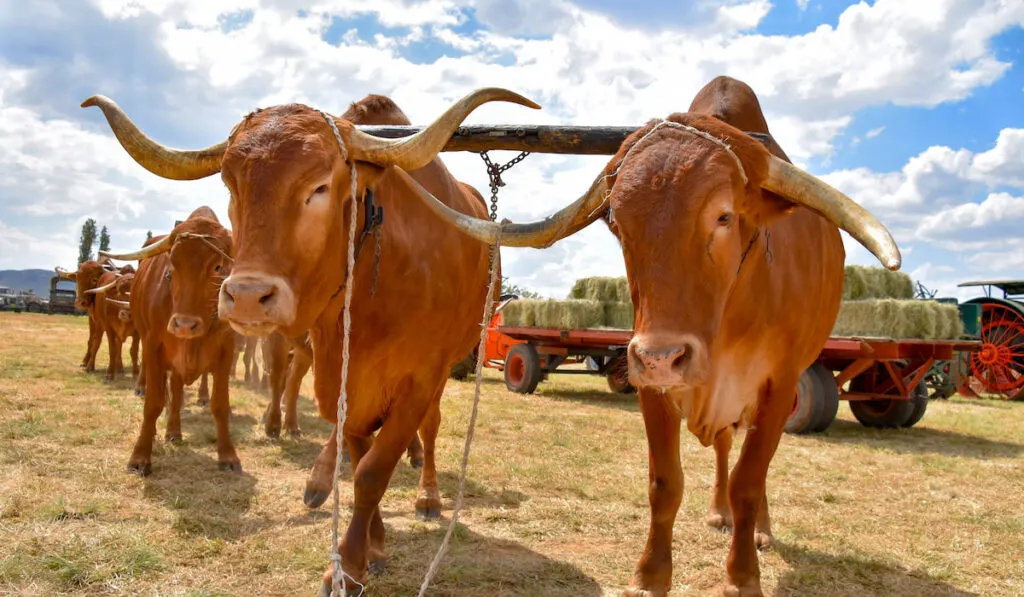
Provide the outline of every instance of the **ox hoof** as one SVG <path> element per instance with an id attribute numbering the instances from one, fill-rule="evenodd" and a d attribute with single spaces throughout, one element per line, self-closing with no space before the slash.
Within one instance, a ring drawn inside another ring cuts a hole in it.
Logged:
<path id="1" fill-rule="evenodd" d="M 289 429 L 288 432 L 289 436 L 293 438 L 299 438 L 303 435 L 301 431 L 298 427 L 293 429 Z"/>
<path id="2" fill-rule="evenodd" d="M 209 406 L 210 403 L 208 399 L 204 400 L 205 399 L 198 399 L 196 403 L 197 406 L 204 407 Z"/>
<path id="3" fill-rule="evenodd" d="M 242 466 L 240 462 L 221 462 L 217 464 L 220 471 L 236 473 L 242 473 Z"/>
<path id="4" fill-rule="evenodd" d="M 345 597 L 357 597 L 360 595 L 365 593 L 359 586 L 350 581 L 346 583 Z M 324 581 L 321 585 L 320 589 L 318 593 L 318 597 L 330 597 L 332 593 L 332 588 L 330 582 Z"/>
<path id="5" fill-rule="evenodd" d="M 416 514 L 418 521 L 432 521 L 440 519 L 440 507 L 432 507 L 424 508 L 416 507 Z"/>
<path id="6" fill-rule="evenodd" d="M 277 439 L 280 437 L 281 431 L 280 427 L 274 428 L 267 426 L 265 429 L 265 435 L 269 438 L 273 439 Z"/>
<path id="7" fill-rule="evenodd" d="M 165 441 L 168 443 L 179 443 L 183 442 L 181 433 L 173 434 L 169 433 L 165 435 Z"/>
<path id="8" fill-rule="evenodd" d="M 774 541 L 773 537 L 770 533 L 756 532 L 754 538 L 756 547 L 760 550 L 767 549 L 771 547 Z"/>
<path id="9" fill-rule="evenodd" d="M 424 459 L 421 457 L 418 457 L 410 459 L 410 465 L 415 469 L 421 469 L 424 464 Z"/>
<path id="10" fill-rule="evenodd" d="M 136 474 L 142 477 L 147 477 L 151 474 L 152 468 L 150 461 L 145 463 L 129 463 L 126 470 L 130 473 Z"/>
<path id="11" fill-rule="evenodd" d="M 668 595 L 667 591 L 642 589 L 633 587 L 630 587 L 623 592 L 623 597 L 665 597 Z"/>
<path id="12" fill-rule="evenodd" d="M 145 390 L 141 388 L 135 388 L 134 391 L 134 395 L 138 397 L 143 398 L 145 397 Z"/>
<path id="13" fill-rule="evenodd" d="M 387 568 L 387 559 L 381 559 L 371 560 L 368 565 L 368 572 L 370 575 L 377 576 L 381 575 L 385 573 Z"/>
<path id="14" fill-rule="evenodd" d="M 114 381 L 114 377 L 107 375 L 106 374 L 103 378 L 103 383 L 108 384 L 113 382 Z"/>
<path id="15" fill-rule="evenodd" d="M 331 494 L 331 490 L 324 491 L 311 488 L 307 488 L 305 491 L 303 500 L 306 506 L 310 508 L 318 508 L 324 503 Z"/>
<path id="16" fill-rule="evenodd" d="M 725 530 L 730 528 L 734 525 L 730 516 L 728 517 L 720 513 L 714 512 L 710 512 L 705 519 L 705 523 L 710 527 Z"/>
<path id="17" fill-rule="evenodd" d="M 741 588 L 730 584 L 723 586 L 719 594 L 723 597 L 765 597 L 760 587 L 761 586 L 746 586 Z"/>

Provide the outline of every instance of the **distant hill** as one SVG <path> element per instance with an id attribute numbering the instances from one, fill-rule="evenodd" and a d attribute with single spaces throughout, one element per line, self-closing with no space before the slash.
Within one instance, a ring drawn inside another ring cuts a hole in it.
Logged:
<path id="1" fill-rule="evenodd" d="M 32 289 L 38 296 L 49 297 L 50 289 L 50 280 L 54 274 L 54 270 L 32 269 L 27 270 L 0 270 L 0 286 L 6 286 L 18 291 Z"/>

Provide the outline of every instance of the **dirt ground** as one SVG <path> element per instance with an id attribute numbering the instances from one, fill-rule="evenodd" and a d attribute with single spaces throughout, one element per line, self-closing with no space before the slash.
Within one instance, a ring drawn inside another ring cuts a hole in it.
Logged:
<path id="1" fill-rule="evenodd" d="M 300 402 L 302 437 L 266 439 L 259 420 L 268 398 L 237 381 L 231 385 L 232 433 L 245 471 L 239 475 L 217 471 L 213 418 L 195 403 L 195 386 L 187 391 L 181 445 L 155 444 L 152 476 L 142 479 L 124 471 L 143 412 L 128 376 L 105 385 L 101 371 L 86 373 L 78 368 L 88 335 L 84 317 L 1 313 L 0 358 L 0 593 L 15 595 L 313 595 L 328 562 L 331 500 L 314 512 L 301 503 L 306 475 L 329 430 L 311 402 L 312 375 L 307 376 Z M 760 556 L 765 594 L 866 596 L 1024 595 L 1024 403 L 956 399 L 932 402 L 923 420 L 912 429 L 873 430 L 860 427 L 844 402 L 831 429 L 815 436 L 785 436 L 769 471 L 768 488 L 776 545 Z M 555 375 L 529 397 L 507 392 L 498 372 L 487 370 L 460 522 L 429 595 L 617 595 L 629 580 L 645 539 L 648 524 L 646 440 L 635 396 L 611 395 L 600 377 Z M 371 578 L 366 595 L 415 595 L 450 520 L 473 392 L 470 382 L 450 382 L 443 398 L 437 469 L 445 507 L 439 522 L 417 522 L 413 511 L 419 473 L 403 457 L 382 502 L 390 559 L 386 572 Z M 713 475 L 713 455 L 684 430 L 685 497 L 675 526 L 674 595 L 700 595 L 715 590 L 723 578 L 730 537 L 703 524 Z M 342 529 L 349 519 L 350 472 L 346 464 L 342 489 Z M 96 364 L 106 368 L 105 344 Z"/>

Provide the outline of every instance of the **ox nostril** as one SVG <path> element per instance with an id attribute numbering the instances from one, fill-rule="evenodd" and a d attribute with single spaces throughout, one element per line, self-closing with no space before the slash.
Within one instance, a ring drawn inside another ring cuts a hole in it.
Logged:
<path id="1" fill-rule="evenodd" d="M 694 352 L 694 347 L 689 344 L 684 344 L 682 347 L 676 350 L 671 362 L 670 368 L 674 373 L 681 374 L 685 371 L 693 356 Z"/>
<path id="2" fill-rule="evenodd" d="M 277 288 L 274 286 L 270 286 L 261 292 L 260 298 L 258 299 L 260 304 L 266 307 L 270 301 L 276 298 L 277 292 Z"/>
<path id="3" fill-rule="evenodd" d="M 631 342 L 628 346 L 627 351 L 627 359 L 630 366 L 637 372 L 642 372 L 646 370 L 646 366 L 645 365 L 639 349 L 636 343 Z"/>

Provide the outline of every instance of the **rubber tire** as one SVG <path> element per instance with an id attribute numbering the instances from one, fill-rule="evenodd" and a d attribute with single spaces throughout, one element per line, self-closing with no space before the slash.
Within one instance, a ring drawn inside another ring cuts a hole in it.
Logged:
<path id="1" fill-rule="evenodd" d="M 531 344 L 521 343 L 514 346 L 509 352 L 505 360 L 504 375 L 506 386 L 512 392 L 524 394 L 530 394 L 534 392 L 544 373 L 541 366 L 539 354 Z M 523 366 L 523 377 L 517 385 L 509 377 L 509 373 L 512 368 L 509 363 L 521 359 Z"/>
<path id="2" fill-rule="evenodd" d="M 636 388 L 628 381 L 628 366 L 625 355 L 614 358 L 606 376 L 607 383 L 610 390 L 615 393 L 628 395 L 637 392 Z"/>
<path id="3" fill-rule="evenodd" d="M 881 399 L 873 400 L 853 400 L 849 402 L 851 410 L 857 420 L 865 427 L 886 428 L 895 428 L 903 426 L 909 419 L 914 410 L 915 406 L 912 395 L 908 400 Z M 850 381 L 851 391 L 856 392 L 862 389 L 860 384 L 863 377 L 859 376 Z"/>
<path id="4" fill-rule="evenodd" d="M 909 428 L 917 424 L 923 417 L 927 409 L 929 401 L 928 389 L 922 380 L 913 390 L 910 397 L 913 408 L 909 417 L 902 425 L 902 427 Z"/>
<path id="5" fill-rule="evenodd" d="M 808 370 L 816 376 L 820 384 L 822 408 L 820 415 L 812 429 L 813 432 L 822 432 L 828 429 L 837 416 L 839 405 L 839 389 L 832 371 L 819 363 L 815 363 Z"/>
<path id="6" fill-rule="evenodd" d="M 798 382 L 795 408 L 785 425 L 785 432 L 793 434 L 805 434 L 811 432 L 822 416 L 823 406 L 821 383 L 817 375 L 811 372 L 810 367 L 801 374 Z"/>

